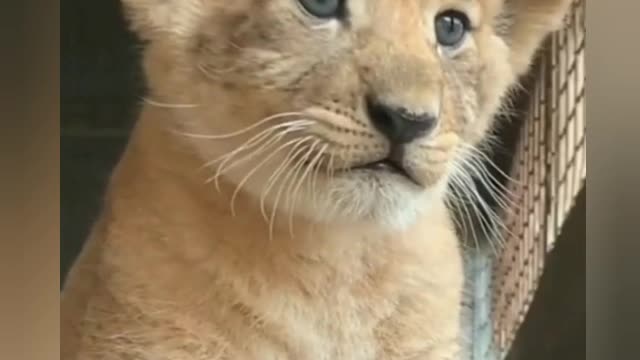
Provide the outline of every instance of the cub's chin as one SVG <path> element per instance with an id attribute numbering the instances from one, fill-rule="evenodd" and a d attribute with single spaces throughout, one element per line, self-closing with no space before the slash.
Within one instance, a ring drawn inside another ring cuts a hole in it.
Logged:
<path id="1" fill-rule="evenodd" d="M 319 170 L 299 171 L 297 176 L 277 176 L 288 172 L 277 170 L 281 159 L 273 159 L 265 163 L 255 159 L 249 164 L 245 164 L 229 172 L 226 178 L 231 186 L 231 191 L 243 190 L 255 200 L 250 204 L 260 204 L 261 210 L 270 227 L 287 222 L 293 217 L 293 228 L 298 220 L 328 226 L 372 225 L 383 231 L 400 231 L 409 227 L 417 221 L 420 216 L 426 216 L 432 205 L 440 203 L 444 195 L 446 180 L 444 176 L 436 177 L 426 177 L 425 172 L 415 168 L 401 167 L 382 160 L 333 171 Z M 291 180 L 300 177 L 306 172 L 305 181 L 301 182 Z"/>
<path id="2" fill-rule="evenodd" d="M 374 163 L 334 173 L 331 177 L 327 177 L 318 182 L 315 187 L 315 197 L 311 188 L 307 190 L 296 212 L 307 217 L 312 221 L 324 223 L 338 223 L 346 225 L 350 223 L 369 223 L 391 231 L 400 231 L 407 228 L 417 221 L 420 216 L 425 214 L 433 204 L 441 200 L 445 190 L 444 181 L 439 181 L 435 185 L 427 186 L 422 184 L 420 178 L 388 164 L 382 163 Z"/>

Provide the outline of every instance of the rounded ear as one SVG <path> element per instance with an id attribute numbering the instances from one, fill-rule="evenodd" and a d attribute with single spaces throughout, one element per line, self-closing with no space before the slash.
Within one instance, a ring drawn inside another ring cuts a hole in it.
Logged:
<path id="1" fill-rule="evenodd" d="M 554 31 L 559 30 L 574 0 L 504 0 L 503 8 L 498 17 L 498 26 L 500 35 L 504 38 L 510 49 L 510 63 L 515 73 L 521 75 L 527 71 L 536 51 L 546 37 Z"/>
<path id="2" fill-rule="evenodd" d="M 163 18 L 165 17 L 167 3 L 172 1 L 152 0 L 122 0 L 125 16 L 129 23 L 130 28 L 139 36 L 145 40 L 149 40 L 153 33 L 162 29 Z"/>
<path id="3" fill-rule="evenodd" d="M 172 33 L 177 34 L 184 33 L 194 24 L 194 17 L 201 9 L 202 0 L 121 0 L 123 4 L 125 15 L 129 22 L 131 29 L 137 33 L 140 37 L 146 40 L 151 40 L 159 33 Z"/>

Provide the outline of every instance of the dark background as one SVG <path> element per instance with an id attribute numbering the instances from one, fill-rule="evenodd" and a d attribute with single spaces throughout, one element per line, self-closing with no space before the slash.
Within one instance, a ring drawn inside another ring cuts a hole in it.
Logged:
<path id="1" fill-rule="evenodd" d="M 144 91 L 144 84 L 139 63 L 141 46 L 127 29 L 119 0 L 62 0 L 61 5 L 61 37 L 60 41 L 61 55 L 60 75 L 61 85 L 61 143 L 60 147 L 61 193 L 61 252 L 60 271 L 62 280 L 80 248 L 99 209 L 103 190 L 109 174 L 127 141 L 128 132 L 138 113 L 140 98 Z"/>

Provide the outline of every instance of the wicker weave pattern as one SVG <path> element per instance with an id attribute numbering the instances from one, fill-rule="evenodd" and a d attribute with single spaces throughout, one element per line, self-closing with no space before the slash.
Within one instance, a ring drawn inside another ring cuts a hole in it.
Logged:
<path id="1" fill-rule="evenodd" d="M 572 11 L 566 19 L 564 28 L 550 38 L 536 68 L 536 81 L 530 92 L 529 106 L 521 131 L 511 176 L 518 182 L 510 187 L 516 196 L 519 207 L 505 214 L 504 219 L 508 229 L 506 246 L 494 267 L 492 308 L 494 319 L 495 340 L 501 353 L 506 355 L 529 308 L 544 266 L 546 255 L 551 249 L 573 204 L 573 200 L 585 184 L 586 174 L 585 64 L 585 0 L 576 0 L 573 5 Z"/>

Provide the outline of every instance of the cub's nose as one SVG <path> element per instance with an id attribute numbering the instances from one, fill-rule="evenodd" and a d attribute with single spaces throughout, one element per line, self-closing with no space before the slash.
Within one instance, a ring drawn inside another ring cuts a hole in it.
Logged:
<path id="1" fill-rule="evenodd" d="M 400 145 L 408 143 L 431 132 L 437 123 L 436 117 L 429 113 L 415 114 L 410 112 L 403 108 L 389 106 L 369 98 L 367 100 L 367 110 L 371 121 L 375 128 L 379 131 L 390 141 L 392 145 Z"/>

